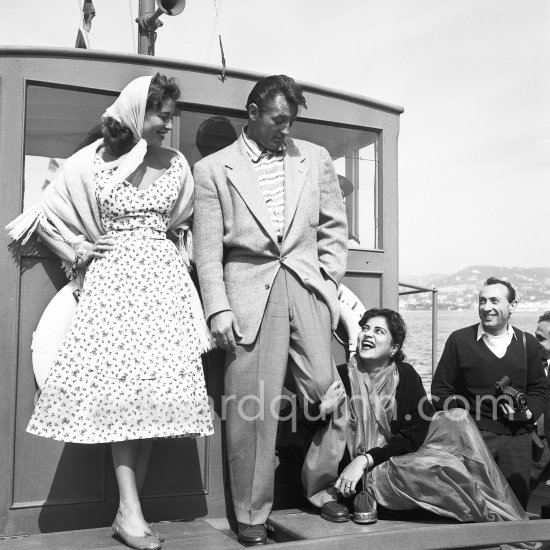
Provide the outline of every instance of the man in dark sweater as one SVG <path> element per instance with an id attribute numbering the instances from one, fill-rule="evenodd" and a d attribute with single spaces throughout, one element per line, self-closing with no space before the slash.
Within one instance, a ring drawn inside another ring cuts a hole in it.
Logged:
<path id="1" fill-rule="evenodd" d="M 525 507 L 528 499 L 531 463 L 531 433 L 533 423 L 544 410 L 546 380 L 537 342 L 531 334 L 524 333 L 510 324 L 510 317 L 517 304 L 515 290 L 509 282 L 490 277 L 484 284 L 479 295 L 479 315 L 481 323 L 453 332 L 448 339 L 433 379 L 431 389 L 433 404 L 438 411 L 458 407 L 467 409 L 475 420 L 487 446 L 521 504 Z M 511 386 L 526 395 L 528 409 L 521 415 L 499 397 L 494 384 L 505 375 L 509 377 Z"/>

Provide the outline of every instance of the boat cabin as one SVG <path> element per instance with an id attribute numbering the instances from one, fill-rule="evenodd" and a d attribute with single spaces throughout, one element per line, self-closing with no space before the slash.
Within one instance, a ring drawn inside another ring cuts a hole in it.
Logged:
<path id="1" fill-rule="evenodd" d="M 42 190 L 99 120 L 104 110 L 131 79 L 158 71 L 177 78 L 183 94 L 165 143 L 182 151 L 192 166 L 199 158 L 233 141 L 246 123 L 244 105 L 251 88 L 262 75 L 241 71 L 228 71 L 223 81 L 216 67 L 136 55 L 122 55 L 86 50 L 0 47 L 0 223 L 2 227 L 39 199 Z M 33 237 L 26 246 L 11 246 L 4 231 L 0 256 L 2 314 L 0 318 L 2 383 L 0 387 L 0 534 L 11 535 L 98 527 L 110 524 L 117 505 L 117 489 L 108 445 L 64 444 L 25 433 L 37 391 L 31 348 L 33 333 L 48 302 L 67 282 L 59 260 Z M 398 307 L 397 222 L 397 141 L 401 108 L 356 95 L 303 83 L 308 106 L 293 126 L 292 136 L 320 144 L 329 151 L 339 175 L 349 223 L 349 261 L 345 284 L 367 306 Z M 143 499 L 145 514 L 153 519 L 224 517 L 227 513 L 228 494 L 224 473 L 224 447 L 219 405 L 223 389 L 221 353 L 214 351 L 204 359 L 205 375 L 215 414 L 215 435 L 209 438 L 160 440 L 155 442 Z M 287 506 L 296 492 L 298 474 L 282 463 L 277 478 L 277 506 Z M 347 342 L 344 335 L 333 343 L 337 362 L 346 358 Z"/>

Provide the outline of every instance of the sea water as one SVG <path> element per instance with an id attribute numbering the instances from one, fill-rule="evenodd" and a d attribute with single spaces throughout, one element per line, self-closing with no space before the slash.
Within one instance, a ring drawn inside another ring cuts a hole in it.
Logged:
<path id="1" fill-rule="evenodd" d="M 429 394 L 432 376 L 432 311 L 422 311 L 400 310 L 407 325 L 408 332 L 404 347 L 404 351 L 407 357 L 407 362 L 414 366 L 422 379 L 425 389 Z M 472 309 L 463 311 L 438 311 L 437 350 L 437 359 L 438 361 L 443 351 L 446 340 L 453 331 L 479 322 L 477 311 Z M 534 334 L 537 324 L 538 318 L 542 312 L 522 312 L 512 313 L 512 325 L 522 330 Z"/>

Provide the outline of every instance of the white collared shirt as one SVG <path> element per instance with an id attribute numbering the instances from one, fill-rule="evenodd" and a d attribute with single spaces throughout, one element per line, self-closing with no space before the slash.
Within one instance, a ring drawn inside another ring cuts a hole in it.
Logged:
<path id="1" fill-rule="evenodd" d="M 497 336 L 487 333 L 483 328 L 481 323 L 478 325 L 477 340 L 478 341 L 482 338 L 487 346 L 498 358 L 502 358 L 506 353 L 507 349 L 513 338 L 518 339 L 511 324 L 508 324 L 507 330 L 502 334 Z"/>

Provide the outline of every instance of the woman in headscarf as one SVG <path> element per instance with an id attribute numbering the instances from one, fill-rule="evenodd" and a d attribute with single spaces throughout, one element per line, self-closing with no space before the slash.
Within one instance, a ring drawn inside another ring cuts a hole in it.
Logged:
<path id="1" fill-rule="evenodd" d="M 61 258 L 68 273 L 84 282 L 80 300 L 67 334 L 33 412 L 27 432 L 65 442 L 112 443 L 112 453 L 120 495 L 119 508 L 113 526 L 115 532 L 129 547 L 153 550 L 160 548 L 163 537 L 144 520 L 139 497 L 153 438 L 210 435 L 213 431 L 200 354 L 209 347 L 209 336 L 197 293 L 189 276 L 189 256 L 185 245 L 190 243 L 189 224 L 193 209 L 193 181 L 187 161 L 180 152 L 162 146 L 163 137 L 169 130 L 180 92 L 175 80 L 158 74 L 138 78 L 128 84 L 102 117 L 102 138 L 81 149 L 66 161 L 62 173 L 45 190 L 40 204 L 26 211 L 7 227 L 12 238 L 25 242 L 34 231 Z M 167 239 L 167 232 L 174 234 L 174 241 Z"/>
<path id="2" fill-rule="evenodd" d="M 347 439 L 347 457 L 342 464 L 343 468 L 333 487 L 339 496 L 351 497 L 360 491 L 365 481 L 380 510 L 394 517 L 397 510 L 405 517 L 412 517 L 408 511 L 422 510 L 461 521 L 483 522 L 526 519 L 525 513 L 494 461 L 468 412 L 458 409 L 434 413 L 419 376 L 411 365 L 407 363 L 402 349 L 406 334 L 405 324 L 400 314 L 388 309 L 371 309 L 364 314 L 360 322 L 361 331 L 358 337 L 356 352 L 347 365 L 339 369 L 345 391 L 337 386 L 328 389 L 319 409 L 326 412 L 335 411 L 347 393 L 346 408 L 349 415 Z M 344 502 L 329 501 L 324 503 L 320 513 L 324 519 L 337 522 L 348 520 L 348 510 Z M 355 510 L 355 520 L 362 523 L 369 522 L 368 512 L 363 518 L 360 511 Z"/>

